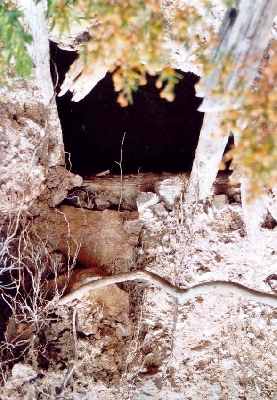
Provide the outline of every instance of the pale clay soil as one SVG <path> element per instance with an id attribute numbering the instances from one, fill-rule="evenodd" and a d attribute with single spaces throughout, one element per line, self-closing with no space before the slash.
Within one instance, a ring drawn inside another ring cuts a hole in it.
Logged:
<path id="1" fill-rule="evenodd" d="M 0 390 L 1 399 L 123 399 L 192 399 L 249 400 L 277 398 L 276 380 L 277 376 L 276 338 L 277 316 L 274 308 L 245 300 L 235 295 L 211 294 L 199 297 L 182 306 L 161 290 L 141 281 L 118 286 L 114 285 L 113 293 L 104 292 L 73 307 L 63 306 L 56 310 L 19 363 L 15 362 L 12 372 Z M 246 238 L 240 201 L 216 207 L 216 200 L 212 196 L 194 211 L 183 209 L 180 198 L 175 199 L 175 205 L 170 207 L 159 198 L 158 205 L 141 208 L 139 219 L 142 227 L 132 259 L 120 264 L 114 259 L 114 265 L 107 266 L 107 270 L 118 272 L 138 268 L 145 268 L 166 278 L 175 284 L 187 287 L 203 281 L 218 280 L 231 280 L 262 291 L 272 292 L 270 286 L 263 280 L 277 271 L 277 255 L 275 248 L 277 229 L 261 229 L 267 244 L 263 250 L 254 250 Z"/>

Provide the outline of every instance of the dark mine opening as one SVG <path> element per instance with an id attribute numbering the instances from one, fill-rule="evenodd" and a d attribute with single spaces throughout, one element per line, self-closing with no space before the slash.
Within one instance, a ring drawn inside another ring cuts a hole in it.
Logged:
<path id="1" fill-rule="evenodd" d="M 199 79 L 194 73 L 178 71 L 183 77 L 175 89 L 175 100 L 171 103 L 159 97 L 159 91 L 155 86 L 156 77 L 148 76 L 146 86 L 141 86 L 133 96 L 134 104 L 123 108 L 116 101 L 117 95 L 113 87 L 112 75 L 108 73 L 82 101 L 76 102 L 71 101 L 72 95 L 70 91 L 61 97 L 57 97 L 57 106 L 62 127 L 65 151 L 70 154 L 70 165 L 67 163 L 73 172 L 85 176 L 93 175 L 105 170 L 109 170 L 111 174 L 120 174 L 120 162 L 122 140 L 125 132 L 124 142 L 122 149 L 122 172 L 126 174 L 142 172 L 152 172 L 156 173 L 169 172 L 173 173 L 190 171 L 192 166 L 195 152 L 203 120 L 203 113 L 197 111 L 202 100 L 196 97 L 194 86 Z M 57 93 L 67 70 L 77 56 L 75 52 L 60 50 L 56 45 L 51 43 L 52 73 L 54 84 L 58 73 Z"/>

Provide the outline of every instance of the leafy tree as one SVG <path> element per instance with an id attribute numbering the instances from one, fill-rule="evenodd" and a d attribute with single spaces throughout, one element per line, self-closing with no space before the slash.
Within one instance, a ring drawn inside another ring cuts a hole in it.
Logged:
<path id="1" fill-rule="evenodd" d="M 204 21 L 196 7 L 187 5 L 177 1 L 172 3 L 160 0 L 121 0 L 117 1 L 103 0 L 49 0 L 48 17 L 52 19 L 52 27 L 58 25 L 61 32 L 69 30 L 72 21 L 81 18 L 91 21 L 91 26 L 89 30 L 90 38 L 84 45 L 82 53 L 87 65 L 100 62 L 108 67 L 113 74 L 115 90 L 119 92 L 118 100 L 122 106 L 128 105 L 132 100 L 132 92 L 137 90 L 138 86 L 146 84 L 146 73 L 153 75 L 159 75 L 156 85 L 161 91 L 161 97 L 173 102 L 174 96 L 174 87 L 182 77 L 171 67 L 172 61 L 168 58 L 167 41 L 171 39 L 189 49 L 192 42 L 197 43 L 194 53 L 203 55 L 204 49 L 204 39 L 197 35 L 188 34 L 189 27 L 198 23 L 204 24 L 203 29 L 212 35 L 212 29 Z M 208 1 L 205 7 L 207 12 L 210 6 Z"/>
<path id="2" fill-rule="evenodd" d="M 235 147 L 226 155 L 226 159 L 233 159 L 233 163 L 239 166 L 241 173 L 248 177 L 250 186 L 249 199 L 253 199 L 260 194 L 264 186 L 271 188 L 277 185 L 277 153 L 276 149 L 277 137 L 277 89 L 276 85 L 277 73 L 277 41 L 271 43 L 269 51 L 265 54 L 265 58 L 261 61 L 259 75 L 253 85 L 251 90 L 246 90 L 242 82 L 238 88 L 231 94 L 241 107 L 225 111 L 222 121 L 222 129 L 230 132 L 235 131 L 239 132 L 239 140 Z"/>
<path id="3" fill-rule="evenodd" d="M 14 8 L 14 4 L 10 1 L 0 0 L 0 72 L 1 70 L 0 79 L 0 83 L 4 82 L 5 74 L 20 76 L 27 78 L 30 76 L 32 69 L 32 61 L 27 51 L 25 44 L 27 43 L 31 43 L 33 37 L 28 33 L 27 33 L 23 26 L 23 13 L 17 9 Z"/>

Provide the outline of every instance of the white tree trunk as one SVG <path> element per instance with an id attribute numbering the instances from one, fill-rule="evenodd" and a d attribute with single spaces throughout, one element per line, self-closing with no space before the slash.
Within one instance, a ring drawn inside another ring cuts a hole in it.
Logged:
<path id="1" fill-rule="evenodd" d="M 244 90 L 250 89 L 257 74 L 263 54 L 269 42 L 271 30 L 277 11 L 277 0 L 240 0 L 237 8 L 233 8 L 228 10 L 222 23 L 218 38 L 219 44 L 213 49 L 211 61 L 215 68 L 211 76 L 202 77 L 198 88 L 197 95 L 204 98 L 203 102 L 199 109 L 205 112 L 239 107 L 243 105 L 243 99 L 232 98 L 232 91 L 236 90 L 238 84 L 243 79 Z M 225 90 L 220 96 L 211 96 L 212 91 L 219 83 L 219 78 L 224 67 L 223 63 L 225 55 L 230 57 L 233 64 L 229 66 L 228 75 L 224 74 L 224 83 L 220 82 L 220 86 Z"/>
<path id="2" fill-rule="evenodd" d="M 196 152 L 190 179 L 186 194 L 187 201 L 192 202 L 196 202 L 208 196 L 216 177 L 221 159 L 228 140 L 228 136 L 224 136 L 220 128 L 221 118 L 221 112 L 215 112 L 213 113 L 206 113 L 204 118 L 203 125 L 200 135 L 198 145 Z"/>
<path id="3" fill-rule="evenodd" d="M 235 88 L 240 79 L 243 77 L 245 88 L 250 88 L 256 76 L 264 52 L 268 44 L 270 32 L 277 10 L 277 0 L 239 0 L 237 9 L 233 8 L 228 11 L 223 21 L 219 36 L 219 45 L 212 50 L 212 61 L 217 68 L 210 76 L 202 78 L 200 82 L 201 86 L 197 92 L 198 96 L 204 97 L 200 110 L 208 113 L 204 119 L 186 196 L 186 201 L 190 203 L 203 199 L 209 194 L 218 172 L 218 167 L 222 158 L 225 146 L 228 140 L 228 133 L 223 136 L 220 127 L 221 121 L 221 111 L 225 109 L 237 108 L 243 105 L 243 97 L 238 100 L 232 98 L 231 93 Z M 243 205 L 248 234 L 254 246 L 261 245 L 262 241 L 260 235 L 260 219 L 262 202 L 258 201 L 250 207 L 245 202 L 247 180 L 243 179 L 242 184 Z M 224 82 L 224 96 L 212 97 L 211 93 L 218 83 L 223 68 L 222 57 L 232 54 L 232 60 L 234 64 Z"/>
<path id="4" fill-rule="evenodd" d="M 248 238 L 251 243 L 253 248 L 258 249 L 262 249 L 266 244 L 262 236 L 260 227 L 262 223 L 267 212 L 267 208 L 265 202 L 263 198 L 256 199 L 253 203 L 249 204 L 247 200 L 248 186 L 248 180 L 242 177 L 241 182 L 241 197 L 242 205 Z"/>
<path id="5" fill-rule="evenodd" d="M 50 64 L 49 47 L 48 30 L 46 18 L 47 0 L 43 0 L 36 4 L 35 5 L 34 0 L 18 0 L 19 3 L 23 10 L 26 21 L 29 26 L 33 39 L 32 43 L 28 48 L 30 54 L 34 64 L 37 85 L 41 90 L 44 104 L 48 105 L 54 94 L 53 86 L 50 73 Z"/>
<path id="6" fill-rule="evenodd" d="M 38 103 L 40 101 L 47 107 L 46 116 L 46 124 L 45 128 L 48 138 L 45 142 L 47 144 L 43 150 L 48 155 L 48 167 L 64 164 L 64 149 L 62 133 L 54 95 L 54 90 L 50 70 L 49 32 L 46 18 L 47 4 L 47 0 L 42 0 L 37 4 L 32 0 L 18 0 L 19 4 L 23 10 L 25 19 L 28 25 L 33 38 L 32 43 L 27 47 L 33 61 L 35 76 L 35 85 L 39 88 L 40 95 L 37 99 Z"/>

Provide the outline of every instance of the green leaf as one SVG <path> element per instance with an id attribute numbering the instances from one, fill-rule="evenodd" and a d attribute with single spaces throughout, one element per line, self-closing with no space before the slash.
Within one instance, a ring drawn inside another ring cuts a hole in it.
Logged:
<path id="1" fill-rule="evenodd" d="M 24 31 L 21 21 L 23 17 L 23 13 L 16 9 L 8 9 L 8 3 L 6 2 L 0 1 L 0 51 L 2 59 L 1 65 L 2 73 L 14 73 L 19 76 L 26 77 L 30 76 L 32 69 L 32 62 L 26 48 L 25 43 L 31 43 L 32 37 L 28 32 Z"/>

